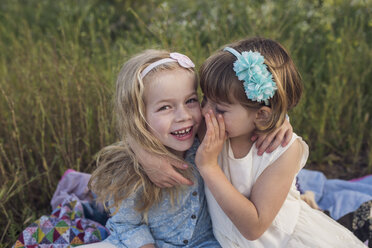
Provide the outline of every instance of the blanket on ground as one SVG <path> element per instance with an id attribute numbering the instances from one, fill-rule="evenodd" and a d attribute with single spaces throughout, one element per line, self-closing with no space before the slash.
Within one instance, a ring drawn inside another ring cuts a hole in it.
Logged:
<path id="1" fill-rule="evenodd" d="M 58 185 L 57 189 L 54 194 L 51 203 L 53 209 L 51 215 L 44 215 L 26 228 L 19 236 L 16 242 L 13 246 L 15 248 L 67 248 L 101 241 L 108 237 L 109 233 L 108 229 L 104 226 L 108 215 L 104 212 L 103 207 L 95 203 L 94 196 L 87 187 L 88 182 L 90 178 L 90 174 L 83 173 L 72 170 L 68 170 L 63 176 Z"/>
<path id="2" fill-rule="evenodd" d="M 322 172 L 302 169 L 298 175 L 298 183 L 302 191 L 312 190 L 315 194 L 315 200 L 321 209 L 329 211 L 332 218 L 337 219 L 350 212 L 354 211 L 363 203 L 372 199 L 372 174 L 364 177 L 351 180 L 350 181 L 338 179 L 327 179 L 325 175 Z"/>

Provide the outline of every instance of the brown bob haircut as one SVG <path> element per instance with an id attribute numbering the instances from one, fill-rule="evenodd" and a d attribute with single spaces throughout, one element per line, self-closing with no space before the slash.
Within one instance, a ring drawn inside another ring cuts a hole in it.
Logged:
<path id="1" fill-rule="evenodd" d="M 297 105 L 302 94 L 303 87 L 301 77 L 289 54 L 283 46 L 277 42 L 269 39 L 261 38 L 248 38 L 225 46 L 231 47 L 240 53 L 247 51 L 258 52 L 264 57 L 264 61 L 272 75 L 277 87 L 275 94 L 269 101 L 269 106 L 271 109 L 271 114 L 265 123 L 260 124 L 257 128 L 257 132 L 270 132 L 282 124 L 288 111 Z M 200 68 L 200 85 L 205 97 L 215 102 L 221 102 L 231 104 L 239 103 L 244 107 L 251 109 L 258 109 L 264 106 L 264 103 L 249 100 L 244 92 L 243 82 L 238 79 L 233 68 L 233 64 L 237 58 L 232 54 L 222 48 L 206 60 Z"/>

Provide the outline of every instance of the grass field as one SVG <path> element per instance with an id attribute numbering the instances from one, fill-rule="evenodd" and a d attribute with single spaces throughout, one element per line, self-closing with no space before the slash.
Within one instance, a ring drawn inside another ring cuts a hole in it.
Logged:
<path id="1" fill-rule="evenodd" d="M 24 228 L 42 215 L 47 215 L 51 211 L 49 202 L 60 177 L 66 169 L 71 168 L 80 171 L 91 172 L 94 167 L 94 155 L 104 146 L 116 141 L 112 115 L 112 96 L 116 75 L 121 65 L 132 55 L 146 48 L 164 48 L 184 53 L 190 56 L 198 66 L 213 52 L 224 44 L 248 36 L 262 36 L 277 40 L 289 50 L 303 77 L 305 92 L 300 104 L 289 114 L 296 133 L 304 137 L 311 150 L 308 168 L 323 170 L 329 177 L 349 178 L 372 173 L 372 1 L 314 0 L 243 1 L 239 0 L 195 1 L 169 0 L 111 0 L 107 1 L 89 0 L 3 0 L 0 4 L 0 218 L 0 247 L 10 247 Z"/>

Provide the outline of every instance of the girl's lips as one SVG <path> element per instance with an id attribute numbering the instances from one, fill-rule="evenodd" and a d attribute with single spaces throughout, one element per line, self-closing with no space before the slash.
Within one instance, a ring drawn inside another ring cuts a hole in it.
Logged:
<path id="1" fill-rule="evenodd" d="M 193 133 L 193 126 L 190 127 L 173 132 L 171 132 L 171 135 L 177 139 L 178 140 L 183 141 L 188 139 L 192 137 Z"/>

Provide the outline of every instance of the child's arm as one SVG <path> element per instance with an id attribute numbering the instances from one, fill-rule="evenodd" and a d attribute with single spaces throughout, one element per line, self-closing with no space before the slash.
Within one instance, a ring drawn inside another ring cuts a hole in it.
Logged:
<path id="1" fill-rule="evenodd" d="M 295 175 L 298 170 L 302 152 L 299 142 L 294 142 L 282 156 L 266 169 L 260 176 L 254 185 L 249 199 L 236 190 L 233 185 L 229 182 L 225 175 L 217 163 L 217 158 L 222 148 L 223 143 L 225 139 L 225 129 L 222 116 L 219 116 L 217 121 L 211 111 L 206 117 L 207 130 L 205 138 L 199 148 L 195 160 L 204 181 L 220 206 L 244 237 L 250 240 L 254 240 L 260 237 L 267 229 L 271 224 L 281 207 L 289 191 Z"/>

